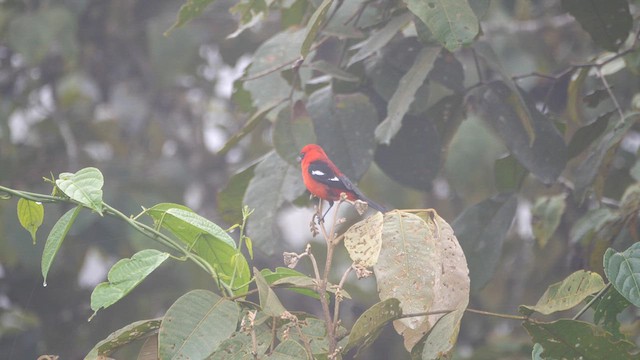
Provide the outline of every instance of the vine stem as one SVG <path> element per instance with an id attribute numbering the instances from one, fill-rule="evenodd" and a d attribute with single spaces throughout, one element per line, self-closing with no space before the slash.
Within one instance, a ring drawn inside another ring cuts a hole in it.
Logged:
<path id="1" fill-rule="evenodd" d="M 601 298 L 606 291 L 613 285 L 610 281 L 606 286 L 602 289 L 584 306 L 572 319 L 572 320 L 576 320 L 580 318 L 595 302 L 596 301 Z"/>

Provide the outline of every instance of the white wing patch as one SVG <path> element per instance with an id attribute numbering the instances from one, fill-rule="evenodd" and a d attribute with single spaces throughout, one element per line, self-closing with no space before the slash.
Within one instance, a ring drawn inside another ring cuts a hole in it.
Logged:
<path id="1" fill-rule="evenodd" d="M 313 170 L 311 170 L 311 175 L 314 176 L 324 178 L 326 175 L 323 171 L 315 169 Z M 326 179 L 326 181 L 338 182 L 340 181 L 338 177 L 336 176 L 334 176 L 334 177 Z"/>

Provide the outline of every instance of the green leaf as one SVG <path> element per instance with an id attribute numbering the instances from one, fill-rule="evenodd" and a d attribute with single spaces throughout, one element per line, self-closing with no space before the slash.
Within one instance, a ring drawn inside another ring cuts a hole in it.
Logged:
<path id="1" fill-rule="evenodd" d="M 89 167 L 80 170 L 75 173 L 61 173 L 56 181 L 56 186 L 63 192 L 72 199 L 94 210 L 102 215 L 102 211 L 103 205 L 102 200 L 104 180 L 102 173 L 96 168 Z"/>
<path id="2" fill-rule="evenodd" d="M 640 307 L 640 243 L 635 243 L 623 252 L 617 252 L 613 249 L 609 248 L 605 253 L 604 258 L 604 268 L 606 276 L 611 282 L 617 291 L 635 306 Z"/>
<path id="3" fill-rule="evenodd" d="M 47 238 L 43 251 L 41 263 L 41 268 L 44 281 L 42 285 L 47 286 L 47 276 L 54 259 L 62 243 L 81 209 L 81 205 L 74 208 L 66 212 L 54 225 Z"/>
<path id="4" fill-rule="evenodd" d="M 204 234 L 205 233 L 225 243 L 234 249 L 237 246 L 233 238 L 223 229 L 214 223 L 203 217 L 191 211 L 174 207 L 166 210 L 166 215 L 171 215 L 176 218 L 195 228 Z"/>
<path id="5" fill-rule="evenodd" d="M 620 332 L 620 323 L 616 317 L 632 304 L 626 299 L 614 288 L 610 288 L 591 306 L 594 310 L 594 316 L 593 318 L 594 324 L 599 325 L 601 322 L 603 328 L 618 338 L 623 338 L 623 336 Z"/>
<path id="6" fill-rule="evenodd" d="M 358 49 L 358 50 L 351 58 L 348 63 L 348 67 L 355 63 L 365 59 L 377 52 L 390 42 L 396 35 L 400 31 L 411 21 L 411 13 L 405 13 L 394 17 L 383 27 L 375 31 L 363 42 L 351 48 L 351 50 Z"/>
<path id="7" fill-rule="evenodd" d="M 323 0 L 323 2 L 318 6 L 316 10 L 312 15 L 308 23 L 307 28 L 308 28 L 307 33 L 300 49 L 300 54 L 302 58 L 306 58 L 309 53 L 310 49 L 312 45 L 315 40 L 318 33 L 324 24 L 326 16 L 334 0 Z"/>
<path id="8" fill-rule="evenodd" d="M 282 342 L 277 346 L 271 354 L 266 357 L 267 359 L 276 360 L 290 360 L 307 359 L 312 354 L 307 354 L 305 348 L 299 343 L 293 340 L 288 339 Z"/>
<path id="9" fill-rule="evenodd" d="M 566 204 L 565 199 L 567 194 L 560 194 L 553 196 L 545 196 L 537 198 L 532 210 L 532 226 L 533 234 L 541 248 L 545 248 L 544 247 L 555 232 L 559 225 L 565 210 Z"/>
<path id="10" fill-rule="evenodd" d="M 571 320 L 559 320 L 550 323 L 524 322 L 523 325 L 532 338 L 534 342 L 538 343 L 545 349 L 540 358 L 547 359 L 577 359 L 590 360 L 613 359 L 637 359 L 636 353 L 638 349 L 630 342 L 616 339 L 609 333 L 598 327 L 586 322 Z"/>
<path id="11" fill-rule="evenodd" d="M 300 55 L 299 51 L 305 38 L 306 34 L 305 28 L 296 30 L 291 29 L 282 32 L 272 37 L 261 45 L 255 52 L 253 56 L 253 60 L 247 71 L 246 77 L 251 80 L 244 80 L 243 87 L 250 92 L 253 100 L 253 108 L 262 109 L 272 104 L 276 104 L 285 99 L 289 99 L 291 92 L 291 86 L 281 75 L 281 69 L 286 69 L 291 68 L 286 64 L 292 64 Z M 302 67 L 300 70 L 301 81 L 305 83 L 311 71 Z M 296 95 L 293 100 L 297 100 Z"/>
<path id="12" fill-rule="evenodd" d="M 454 221 L 452 225 L 468 260 L 472 291 L 477 291 L 483 288 L 493 276 L 502 252 L 502 246 L 515 216 L 517 205 L 517 197 L 513 195 L 500 195 L 485 200 L 464 210 Z"/>
<path id="13" fill-rule="evenodd" d="M 135 254 L 130 258 L 122 259 L 112 266 L 107 276 L 108 282 L 104 282 L 97 285 L 93 291 L 91 297 L 91 308 L 94 312 L 94 317 L 99 309 L 109 307 L 124 297 L 138 285 L 152 272 L 168 258 L 170 254 L 151 249 L 145 249 Z"/>
<path id="14" fill-rule="evenodd" d="M 424 82 L 432 69 L 436 59 L 441 51 L 440 47 L 426 47 L 421 50 L 412 66 L 406 74 L 401 79 L 397 89 L 387 105 L 387 118 L 381 123 L 377 127 L 375 131 L 376 138 L 380 143 L 389 145 L 392 139 L 400 129 L 403 118 L 409 109 L 417 91 Z"/>
<path id="15" fill-rule="evenodd" d="M 489 84 L 482 90 L 482 94 L 478 101 L 477 107 L 478 115 L 496 131 L 509 149 L 522 165 L 545 184 L 553 183 L 564 169 L 567 161 L 567 148 L 561 135 L 550 120 L 535 108 L 534 104 L 520 90 L 512 91 L 505 82 L 496 81 Z M 523 125 L 526 123 L 532 126 L 532 137 Z M 524 121 L 525 113 L 523 109 L 527 109 L 531 121 Z"/>
<path id="16" fill-rule="evenodd" d="M 628 2 L 624 0 L 595 0 L 586 2 L 579 0 L 562 0 L 562 6 L 564 10 L 569 12 L 580 23 L 583 28 L 591 37 L 596 44 L 605 49 L 613 52 L 617 51 L 629 35 L 633 24 L 633 19 L 631 16 Z"/>
<path id="17" fill-rule="evenodd" d="M 300 331 L 294 331 L 290 326 L 291 323 L 284 324 L 284 326 L 280 326 L 277 333 L 279 339 L 282 341 L 289 339 L 296 341 L 300 344 L 304 344 L 303 336 L 309 343 L 311 351 L 314 359 L 326 359 L 328 351 L 329 343 L 327 336 L 326 325 L 324 321 L 303 314 L 297 318 L 301 320 L 299 323 Z M 340 338 L 346 334 L 346 329 L 339 325 L 336 330 L 336 337 Z"/>
<path id="18" fill-rule="evenodd" d="M 293 109 L 287 107 L 281 110 L 275 122 L 272 132 L 272 139 L 275 150 L 281 158 L 285 160 L 291 165 L 298 166 L 299 162 L 296 159 L 302 147 L 307 144 L 316 143 L 316 136 L 314 130 L 312 121 L 302 101 L 298 101 L 294 104 Z"/>
<path id="19" fill-rule="evenodd" d="M 250 333 L 243 331 L 236 331 L 219 345 L 216 350 L 207 360 L 254 360 L 254 347 L 252 337 Z M 270 327 L 263 323 L 255 327 L 254 331 L 256 335 L 256 347 L 255 351 L 259 358 L 267 351 L 273 340 Z"/>
<path id="20" fill-rule="evenodd" d="M 582 127 L 575 132 L 570 141 L 568 147 L 568 158 L 570 159 L 580 154 L 587 148 L 599 137 L 600 137 L 607 127 L 609 121 L 609 117 L 599 117 L 596 121 L 586 126 Z"/>
<path id="21" fill-rule="evenodd" d="M 27 230 L 31 235 L 34 246 L 36 242 L 36 233 L 38 228 L 42 225 L 44 217 L 44 208 L 42 204 L 38 202 L 31 201 L 23 198 L 19 198 L 17 205 L 17 213 L 19 221 L 23 228 Z"/>
<path id="22" fill-rule="evenodd" d="M 640 113 L 629 113 L 624 120 L 610 123 L 607 129 L 600 138 L 589 147 L 588 156 L 580 163 L 575 171 L 575 190 L 576 198 L 581 200 L 586 195 L 586 191 L 589 186 L 596 182 L 598 177 L 603 177 L 607 172 L 600 172 L 601 168 L 608 165 L 613 159 L 613 154 L 624 136 L 633 124 L 638 120 Z M 602 193 L 601 185 L 594 190 L 598 196 Z"/>
<path id="23" fill-rule="evenodd" d="M 328 87 L 312 93 L 307 104 L 307 109 L 313 121 L 318 143 L 324 148 L 328 155 L 339 168 L 353 181 L 359 179 L 370 166 L 375 148 L 374 130 L 378 122 L 378 113 L 368 97 L 360 93 L 355 93 L 344 95 L 335 93 Z"/>
<path id="24" fill-rule="evenodd" d="M 546 315 L 570 309 L 584 301 L 588 296 L 597 292 L 603 289 L 605 285 L 600 275 L 596 273 L 583 270 L 579 270 L 571 274 L 567 278 L 560 282 L 550 285 L 535 306 L 521 306 L 532 312 L 537 312 Z"/>
<path id="25" fill-rule="evenodd" d="M 96 344 L 90 352 L 86 355 L 85 360 L 97 360 L 104 359 L 121 347 L 134 341 L 150 335 L 159 329 L 161 323 L 161 319 L 148 319 L 134 322 L 113 332 L 106 338 Z"/>
<path id="26" fill-rule="evenodd" d="M 479 23 L 467 0 L 405 0 L 408 9 L 424 22 L 431 31 L 437 40 L 442 44 L 450 51 L 455 51 L 459 49 L 463 46 L 471 43 L 478 33 L 479 29 Z"/>
<path id="27" fill-rule="evenodd" d="M 411 352 L 412 358 L 425 359 L 445 359 L 450 357 L 456 343 L 462 317 L 465 310 L 455 310 L 441 317 L 434 326 L 424 338 Z"/>
<path id="28" fill-rule="evenodd" d="M 293 269 L 282 267 L 277 267 L 274 272 L 269 269 L 264 269 L 260 271 L 262 275 L 265 279 L 269 285 L 271 285 L 277 282 L 280 283 L 287 283 L 287 279 L 293 278 L 306 277 L 304 274 Z M 298 287 L 286 287 L 290 290 L 316 299 L 320 299 L 318 293 L 314 290 L 308 288 Z"/>
<path id="29" fill-rule="evenodd" d="M 165 36 L 169 35 L 171 31 L 184 25 L 195 18 L 201 15 L 208 5 L 212 3 L 215 0 L 187 0 L 181 7 L 178 13 L 177 18 L 174 24 L 165 32 Z"/>
<path id="30" fill-rule="evenodd" d="M 517 160 L 511 153 L 507 156 L 505 156 L 496 160 L 494 166 L 494 176 L 496 189 L 501 192 L 515 191 L 519 189 L 528 172 Z"/>
<path id="31" fill-rule="evenodd" d="M 243 202 L 251 209 L 255 209 L 247 224 L 247 234 L 251 237 L 253 244 L 268 255 L 272 255 L 280 242 L 280 234 L 275 220 L 277 213 L 281 206 L 287 202 L 291 202 L 304 193 L 305 188 L 301 178 L 300 169 L 290 165 L 279 157 L 275 152 L 271 152 L 255 167 L 255 174 L 246 190 Z"/>
<path id="32" fill-rule="evenodd" d="M 227 184 L 218 194 L 218 209 L 224 221 L 229 224 L 240 224 L 242 221 L 242 215 L 243 199 L 247 188 L 254 175 L 254 171 L 258 163 L 254 163 L 244 169 L 239 171 L 230 178 Z"/>
<path id="33" fill-rule="evenodd" d="M 402 126 L 389 145 L 379 145 L 376 150 L 375 157 L 376 164 L 384 171 L 386 175 L 404 185 L 423 191 L 431 190 L 432 181 L 436 178 L 442 162 L 443 146 L 447 146 L 448 142 L 456 131 L 463 119 L 463 97 L 459 95 L 451 95 L 443 98 L 428 109 L 426 113 L 418 116 L 405 115 L 402 121 Z M 413 161 L 399 161 L 396 159 L 409 159 Z M 415 154 L 422 154 L 417 158 Z"/>
<path id="34" fill-rule="evenodd" d="M 254 274 L 257 288 L 258 288 L 261 309 L 266 315 L 274 317 L 280 317 L 286 310 L 276 295 L 260 272 L 254 267 Z"/>
<path id="35" fill-rule="evenodd" d="M 211 355 L 222 342 L 227 339 L 235 332 L 239 319 L 240 311 L 238 305 L 234 302 L 223 298 L 212 292 L 205 290 L 193 290 L 179 298 L 167 311 L 163 319 L 158 336 L 160 359 L 203 359 Z"/>
<path id="36" fill-rule="evenodd" d="M 344 349 L 345 353 L 354 347 L 361 344 L 361 349 L 366 347 L 373 343 L 378 337 L 384 327 L 390 322 L 397 319 L 402 315 L 402 311 L 399 300 L 394 298 L 390 298 L 375 304 L 368 309 L 358 318 L 353 326 L 349 335 L 349 340 Z"/>
<path id="37" fill-rule="evenodd" d="M 248 283 L 250 279 L 250 270 L 246 258 L 238 252 L 235 242 L 226 231 L 210 221 L 193 212 L 188 208 L 179 204 L 163 203 L 147 209 L 146 213 L 153 218 L 157 227 L 162 227 L 168 230 L 181 241 L 189 246 L 189 249 L 209 263 L 215 272 L 215 276 L 238 294 L 243 294 L 248 288 Z"/>

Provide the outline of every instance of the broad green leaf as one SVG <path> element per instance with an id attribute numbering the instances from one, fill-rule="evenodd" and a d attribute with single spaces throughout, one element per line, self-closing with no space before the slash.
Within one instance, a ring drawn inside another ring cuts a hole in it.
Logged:
<path id="1" fill-rule="evenodd" d="M 299 277 L 307 277 L 303 274 L 293 269 L 282 267 L 277 267 L 274 272 L 269 269 L 263 269 L 260 271 L 263 276 L 269 285 L 273 284 L 277 282 L 286 282 L 288 278 Z M 317 292 L 308 288 L 294 287 L 287 287 L 288 289 L 301 294 L 314 298 L 319 299 L 319 296 Z"/>
<path id="2" fill-rule="evenodd" d="M 81 209 L 81 205 L 69 210 L 61 217 L 58 220 L 51 230 L 47 238 L 43 251 L 41 263 L 41 268 L 44 281 L 42 285 L 47 286 L 47 276 L 54 259 L 62 243 Z"/>
<path id="3" fill-rule="evenodd" d="M 201 231 L 201 233 L 205 233 L 223 242 L 233 248 L 235 248 L 236 244 L 233 238 L 223 229 L 214 223 L 203 217 L 191 211 L 173 207 L 166 210 L 166 215 L 170 215 L 192 226 Z"/>
<path id="4" fill-rule="evenodd" d="M 619 221 L 619 214 L 616 212 L 606 207 L 603 207 L 595 209 L 591 209 L 580 218 L 575 221 L 569 233 L 569 239 L 571 243 L 575 243 L 579 242 L 583 244 L 589 244 L 595 234 L 599 233 L 609 224 Z"/>
<path id="5" fill-rule="evenodd" d="M 239 306 L 234 302 L 223 298 L 212 292 L 205 290 L 193 290 L 179 298 L 167 311 L 162 321 L 158 334 L 160 359 L 203 359 L 211 355 L 222 342 L 227 339 L 235 332 L 240 316 Z"/>
<path id="6" fill-rule="evenodd" d="M 306 58 L 315 39 L 320 30 L 324 25 L 327 14 L 334 0 L 323 0 L 323 2 L 318 6 L 316 10 L 312 15 L 308 23 L 307 28 L 308 28 L 307 33 L 300 49 L 300 54 L 302 58 Z"/>
<path id="7" fill-rule="evenodd" d="M 477 291 L 483 288 L 492 278 L 502 253 L 502 246 L 515 216 L 517 205 L 517 196 L 504 194 L 483 201 L 464 210 L 454 221 L 452 225 L 468 260 L 472 291 Z"/>
<path id="8" fill-rule="evenodd" d="M 620 332 L 620 323 L 616 317 L 632 304 L 626 299 L 614 288 L 610 287 L 592 306 L 594 313 L 593 321 L 596 326 L 602 323 L 602 327 L 613 335 L 618 338 L 623 338 L 623 336 Z"/>
<path id="9" fill-rule="evenodd" d="M 266 359 L 275 360 L 291 360 L 308 359 L 311 354 L 307 354 L 305 349 L 303 345 L 293 340 L 288 339 L 280 343 L 274 350 L 271 354 L 266 357 Z"/>
<path id="10" fill-rule="evenodd" d="M 397 319 L 402 315 L 402 311 L 399 300 L 394 298 L 390 298 L 375 304 L 368 309 L 358 318 L 353 326 L 349 335 L 349 340 L 344 350 L 346 352 L 362 343 L 361 348 L 367 347 L 376 340 L 385 326 L 390 322 Z"/>
<path id="11" fill-rule="evenodd" d="M 532 338 L 533 342 L 539 343 L 544 349 L 541 358 L 546 359 L 574 359 L 591 360 L 614 359 L 637 359 L 637 355 L 632 355 L 639 350 L 631 342 L 616 339 L 609 333 L 598 327 L 586 322 L 565 319 L 547 323 L 532 322 L 526 321 L 523 325 Z"/>
<path id="12" fill-rule="evenodd" d="M 434 0 L 430 1 L 416 0 L 404 0 L 409 10 L 424 22 L 431 31 L 437 40 L 442 44 L 450 51 L 455 51 L 459 49 L 463 46 L 471 43 L 478 33 L 479 29 L 479 25 L 478 20 L 466 0 Z"/>
<path id="13" fill-rule="evenodd" d="M 409 109 L 418 89 L 422 86 L 433 66 L 441 50 L 439 47 L 426 47 L 421 50 L 412 66 L 406 74 L 401 79 L 397 89 L 387 105 L 387 118 L 377 126 L 375 132 L 376 138 L 380 143 L 389 145 L 392 139 L 400 129 L 403 118 Z"/>
<path id="14" fill-rule="evenodd" d="M 80 170 L 75 173 L 61 173 L 55 182 L 57 187 L 68 196 L 72 199 L 94 210 L 102 215 L 102 211 L 103 205 L 102 200 L 104 180 L 102 173 L 97 168 L 89 167 Z"/>
<path id="15" fill-rule="evenodd" d="M 254 171 L 255 175 L 249 184 L 245 193 L 243 203 L 255 211 L 249 219 L 247 225 L 247 234 L 251 237 L 253 244 L 268 255 L 272 255 L 277 247 L 281 245 L 280 233 L 275 220 L 278 210 L 287 202 L 291 202 L 304 193 L 305 189 L 301 176 L 300 169 L 292 166 L 278 156 L 275 152 L 271 152 L 258 164 Z"/>
<path id="16" fill-rule="evenodd" d="M 430 331 L 424 338 L 411 352 L 412 358 L 425 359 L 442 359 L 450 356 L 456 343 L 462 317 L 465 310 L 455 310 L 441 317 Z"/>
<path id="17" fill-rule="evenodd" d="M 617 291 L 635 306 L 640 307 L 640 243 L 635 243 L 623 252 L 617 252 L 613 249 L 609 248 L 605 253 L 604 258 L 604 269 L 607 277 L 611 282 Z"/>
<path id="18" fill-rule="evenodd" d="M 309 343 L 314 359 L 321 358 L 321 359 L 326 358 L 328 351 L 329 343 L 327 337 L 326 325 L 324 321 L 311 317 L 302 317 L 305 315 L 297 317 L 302 321 L 299 322 L 300 332 L 290 329 L 285 332 L 289 324 L 279 327 L 277 334 L 279 339 L 282 341 L 289 339 L 293 340 L 303 345 L 303 335 Z M 336 336 L 339 337 L 346 335 L 346 329 L 339 325 L 336 331 Z"/>
<path id="19" fill-rule="evenodd" d="M 588 155 L 585 160 L 580 163 L 575 171 L 575 188 L 576 198 L 580 200 L 583 199 L 589 186 L 596 182 L 598 177 L 603 177 L 607 172 L 600 172 L 601 167 L 608 165 L 613 159 L 613 154 L 624 136 L 633 124 L 638 120 L 640 113 L 629 113 L 624 120 L 620 121 L 611 122 L 603 134 L 596 142 L 592 143 L 588 150 Z M 603 184 L 594 189 L 596 195 L 600 196 Z"/>
<path id="20" fill-rule="evenodd" d="M 384 214 L 382 245 L 378 262 L 373 266 L 381 300 L 395 298 L 399 300 L 403 313 L 420 313 L 434 310 L 451 309 L 465 309 L 469 298 L 469 278 L 466 260 L 450 226 L 434 212 L 428 212 L 429 216 L 420 216 L 395 210 Z M 394 329 L 404 337 L 405 348 L 410 351 L 439 319 L 443 314 L 407 318 L 394 321 Z"/>
<path id="21" fill-rule="evenodd" d="M 511 92 L 511 96 L 506 97 L 511 107 L 516 113 L 518 122 L 520 122 L 522 127 L 526 133 L 527 137 L 527 144 L 533 144 L 537 136 L 534 129 L 534 121 L 533 116 L 530 111 L 530 107 L 525 100 L 520 90 L 515 82 L 512 78 L 512 74 L 503 67 L 497 55 L 491 46 L 485 42 L 477 42 L 474 46 L 475 51 L 485 62 L 490 68 L 499 74 L 503 84 L 507 86 Z"/>
<path id="22" fill-rule="evenodd" d="M 572 158 L 580 154 L 586 149 L 599 137 L 600 137 L 607 127 L 609 122 L 609 117 L 601 117 L 592 123 L 577 130 L 572 137 L 568 147 L 568 158 Z"/>
<path id="23" fill-rule="evenodd" d="M 19 221 L 23 228 L 27 230 L 31 235 L 34 246 L 36 242 L 36 233 L 38 228 L 42 225 L 44 217 L 44 208 L 42 204 L 38 202 L 36 202 L 22 198 L 19 198 L 17 205 L 17 213 Z"/>
<path id="24" fill-rule="evenodd" d="M 603 289 L 605 285 L 600 275 L 596 273 L 583 270 L 579 270 L 571 274 L 567 278 L 560 282 L 550 285 L 535 306 L 521 306 L 531 312 L 536 312 L 547 315 L 560 311 L 568 310 L 583 302 L 588 296 L 597 292 Z"/>
<path id="25" fill-rule="evenodd" d="M 254 274 L 257 288 L 258 288 L 261 309 L 266 315 L 274 317 L 280 317 L 286 310 L 280 301 L 275 293 L 271 288 L 260 272 L 254 267 Z"/>
<path id="26" fill-rule="evenodd" d="M 386 175 L 402 184 L 421 191 L 430 191 L 432 182 L 438 174 L 443 157 L 443 146 L 447 146 L 463 119 L 463 97 L 459 95 L 452 95 L 443 98 L 428 109 L 426 113 L 419 116 L 406 115 L 402 121 L 402 126 L 389 145 L 379 145 L 376 150 L 375 157 L 376 164 L 384 171 Z M 396 159 L 412 159 L 412 161 L 400 161 Z M 415 154 L 422 154 L 417 158 Z"/>
<path id="27" fill-rule="evenodd" d="M 258 163 L 253 163 L 244 169 L 238 172 L 231 177 L 226 185 L 218 194 L 218 209 L 224 221 L 229 224 L 240 224 L 242 221 L 242 215 L 243 199 L 247 188 L 254 175 L 254 171 Z"/>
<path id="28" fill-rule="evenodd" d="M 566 204 L 565 199 L 567 194 L 559 194 L 559 195 L 539 197 L 534 204 L 532 211 L 532 226 L 533 234 L 541 248 L 544 248 L 548 241 L 555 232 L 559 225 L 565 210 Z"/>
<path id="29" fill-rule="evenodd" d="M 551 121 L 537 109 L 524 93 L 520 94 L 520 90 L 512 91 L 505 82 L 495 81 L 486 86 L 478 100 L 477 109 L 478 115 L 496 131 L 510 151 L 524 167 L 544 183 L 549 184 L 555 181 L 565 167 L 567 160 L 567 149 L 562 137 Z M 530 121 L 523 121 L 525 107 L 529 113 Z M 525 122 L 533 127 L 531 133 L 523 126 Z"/>
<path id="30" fill-rule="evenodd" d="M 312 93 L 307 104 L 307 109 L 313 121 L 318 143 L 322 146 L 333 161 L 351 180 L 355 181 L 360 178 L 369 167 L 373 158 L 375 146 L 374 130 L 378 122 L 378 113 L 368 97 L 360 93 L 344 94 L 334 94 L 328 86 L 327 88 Z"/>
<path id="31" fill-rule="evenodd" d="M 575 17 L 582 27 L 591 37 L 596 44 L 605 49 L 613 52 L 617 51 L 629 35 L 633 24 L 633 19 L 630 13 L 628 1 L 622 0 L 597 0 L 585 2 L 580 0 L 562 0 L 562 5 L 563 9 Z"/>
<path id="32" fill-rule="evenodd" d="M 243 255 L 238 253 L 235 242 L 226 231 L 210 221 L 193 212 L 188 208 L 182 205 L 167 203 L 162 203 L 154 206 L 146 211 L 148 215 L 152 217 L 156 226 L 167 229 L 180 240 L 188 246 L 189 250 L 206 260 L 215 271 L 215 276 L 231 288 L 237 294 L 242 294 L 246 292 L 250 278 L 250 270 L 247 262 Z"/>
<path id="33" fill-rule="evenodd" d="M 498 191 L 502 192 L 517 191 L 520 187 L 528 172 L 517 160 L 513 155 L 509 154 L 508 156 L 504 156 L 496 160 L 494 166 L 494 170 L 495 186 Z"/>
<path id="34" fill-rule="evenodd" d="M 372 6 L 365 0 L 352 0 L 340 2 L 335 0 L 330 10 L 330 14 L 328 22 L 326 26 L 323 30 L 323 34 L 331 35 L 345 39 L 358 39 L 366 37 L 360 29 L 367 28 L 373 28 L 379 26 L 386 17 L 384 8 L 377 6 Z M 338 5 L 339 7 L 338 11 L 334 11 Z M 316 4 L 320 2 L 313 0 Z M 355 20 L 357 16 L 357 23 Z"/>
<path id="35" fill-rule="evenodd" d="M 105 339 L 97 343 L 89 353 L 85 356 L 84 360 L 98 360 L 107 358 L 108 356 L 121 347 L 134 341 L 145 337 L 159 329 L 161 323 L 161 319 L 148 319 L 134 322 L 113 332 Z"/>
<path id="36" fill-rule="evenodd" d="M 252 337 L 250 333 L 243 331 L 236 331 L 219 345 L 214 353 L 207 359 L 212 360 L 255 360 L 254 351 L 254 347 Z M 273 340 L 270 327 L 264 324 L 257 325 L 254 329 L 256 336 L 256 351 L 258 358 L 262 358 L 262 356 L 268 349 Z"/>
<path id="37" fill-rule="evenodd" d="M 375 214 L 358 222 L 350 227 L 344 234 L 344 244 L 349 254 L 352 261 L 357 265 L 369 268 L 376 264 L 382 245 L 382 235 L 383 215 L 379 211 Z"/>
<path id="38" fill-rule="evenodd" d="M 151 249 L 145 249 L 135 254 L 130 258 L 121 259 L 110 268 L 107 278 L 108 282 L 99 283 L 91 294 L 91 308 L 94 312 L 92 316 L 95 316 L 98 310 L 109 307 L 124 297 L 138 285 L 152 272 L 168 258 L 170 254 Z"/>
<path id="39" fill-rule="evenodd" d="M 411 17 L 410 13 L 406 13 L 392 17 L 390 21 L 383 27 L 375 31 L 363 42 L 351 48 L 352 49 L 359 49 L 351 58 L 347 66 L 351 66 L 355 63 L 365 59 L 381 49 L 391 41 L 397 34 L 400 31 L 411 21 Z"/>
<path id="40" fill-rule="evenodd" d="M 292 63 L 301 56 L 299 52 L 306 35 L 305 29 L 291 29 L 282 32 L 270 38 L 261 45 L 255 52 L 253 56 L 253 60 L 247 71 L 246 79 L 243 84 L 244 89 L 250 92 L 253 100 L 253 107 L 257 109 L 263 109 L 271 104 L 275 104 L 280 102 L 285 99 L 289 99 L 291 92 L 291 86 L 281 75 L 282 70 L 290 68 L 288 65 Z M 309 69 L 301 68 L 299 73 L 304 84 L 310 73 Z M 298 96 L 294 96 L 294 100 L 297 100 Z"/>
<path id="41" fill-rule="evenodd" d="M 165 36 L 169 35 L 171 31 L 184 25 L 195 18 L 201 15 L 208 5 L 212 3 L 215 0 L 187 0 L 181 7 L 178 13 L 177 18 L 174 24 L 165 32 Z"/>
<path id="42" fill-rule="evenodd" d="M 272 139 L 275 150 L 281 158 L 285 160 L 291 165 L 298 166 L 297 157 L 302 147 L 308 144 L 317 143 L 312 121 L 302 101 L 297 101 L 292 108 L 288 107 L 281 110 L 272 129 Z"/>

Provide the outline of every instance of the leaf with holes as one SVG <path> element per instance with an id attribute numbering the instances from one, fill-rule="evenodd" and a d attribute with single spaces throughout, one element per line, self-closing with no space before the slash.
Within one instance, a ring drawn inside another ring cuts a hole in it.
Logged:
<path id="1" fill-rule="evenodd" d="M 383 217 L 382 213 L 378 212 L 377 213 L 351 226 L 344 234 L 344 244 L 353 262 L 364 267 L 370 268 L 377 262 L 382 244 L 382 231 Z"/>
<path id="2" fill-rule="evenodd" d="M 613 359 L 627 360 L 637 359 L 637 355 L 632 355 L 639 350 L 630 342 L 614 338 L 611 334 L 592 324 L 585 322 L 565 319 L 548 323 L 524 321 L 523 326 L 532 338 L 533 342 L 539 343 L 544 349 L 541 358 L 546 359 L 577 359 L 590 360 Z"/>
<path id="3" fill-rule="evenodd" d="M 111 354 L 121 347 L 134 341 L 148 336 L 156 331 L 160 327 L 161 319 L 151 319 L 147 320 L 137 321 L 111 333 L 108 337 L 97 343 L 90 352 L 86 355 L 85 360 L 96 360 L 105 359 Z"/>
<path id="4" fill-rule="evenodd" d="M 528 314 L 536 312 L 546 315 L 559 311 L 567 310 L 572 308 L 584 301 L 588 296 L 597 292 L 603 289 L 605 285 L 600 275 L 596 273 L 583 270 L 579 270 L 570 275 L 563 281 L 550 285 L 535 306 L 521 306 L 526 309 Z"/>

